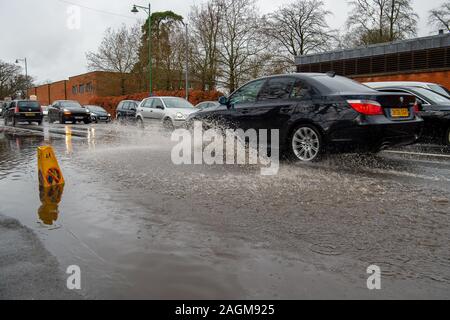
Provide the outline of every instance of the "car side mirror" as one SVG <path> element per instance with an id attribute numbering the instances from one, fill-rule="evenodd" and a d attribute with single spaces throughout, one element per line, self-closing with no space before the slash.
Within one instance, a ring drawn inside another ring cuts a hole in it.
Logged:
<path id="1" fill-rule="evenodd" d="M 133 111 L 137 111 L 136 107 L 131 107 L 130 110 Z"/>
<path id="2" fill-rule="evenodd" d="M 158 105 L 157 107 L 156 105 L 156 109 L 164 110 L 164 107 L 162 105 Z"/>
<path id="3" fill-rule="evenodd" d="M 218 101 L 221 105 L 225 105 L 227 106 L 229 102 L 228 98 L 224 96 L 223 96 L 221 97 L 220 97 Z"/>

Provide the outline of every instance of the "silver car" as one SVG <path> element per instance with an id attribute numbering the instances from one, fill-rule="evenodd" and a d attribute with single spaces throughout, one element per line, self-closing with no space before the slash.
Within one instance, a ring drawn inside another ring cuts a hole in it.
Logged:
<path id="1" fill-rule="evenodd" d="M 368 82 L 363 84 L 367 86 L 377 90 L 382 88 L 393 87 L 412 87 L 428 89 L 446 97 L 450 98 L 450 91 L 442 85 L 434 83 L 423 82 L 401 81 L 388 81 L 384 82 Z"/>
<path id="2" fill-rule="evenodd" d="M 186 122 L 188 116 L 198 111 L 191 103 L 184 99 L 176 97 L 152 97 L 143 100 L 139 105 L 137 110 L 136 117 L 138 124 L 143 127 L 147 125 L 158 124 L 167 129 L 172 129 L 182 127 Z"/>

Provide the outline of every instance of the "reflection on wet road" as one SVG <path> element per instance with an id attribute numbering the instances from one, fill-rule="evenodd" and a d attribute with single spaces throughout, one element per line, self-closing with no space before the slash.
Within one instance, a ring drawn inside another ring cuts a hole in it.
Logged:
<path id="1" fill-rule="evenodd" d="M 38 131 L 0 128 L 0 213 L 15 218 L 35 230 L 46 246 L 57 257 L 63 268 L 75 264 L 80 265 L 86 278 L 83 293 L 92 298 L 321 298 L 448 298 L 450 293 L 450 158 L 384 152 L 376 157 L 351 155 L 329 156 L 322 163 L 310 165 L 283 163 L 277 177 L 262 177 L 257 166 L 174 166 L 170 160 L 171 142 L 167 136 L 155 131 L 143 132 L 133 127 L 105 126 L 55 126 Z M 39 194 L 36 169 L 36 146 L 53 144 L 66 179 L 65 189 Z M 383 273 L 383 291 L 370 293 L 366 288 L 366 268 L 373 263 L 379 265 Z M 406 149 L 410 154 L 419 150 Z"/>

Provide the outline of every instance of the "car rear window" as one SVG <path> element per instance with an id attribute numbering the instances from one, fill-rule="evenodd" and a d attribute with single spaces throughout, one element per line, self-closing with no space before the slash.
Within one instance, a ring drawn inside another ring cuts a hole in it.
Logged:
<path id="1" fill-rule="evenodd" d="M 362 93 L 372 93 L 376 91 L 368 87 L 350 79 L 344 77 L 338 76 L 333 77 L 326 75 L 322 76 L 317 76 L 312 78 L 320 91 L 324 93 L 338 93 L 342 92 L 351 93 L 355 92 Z"/>
<path id="2" fill-rule="evenodd" d="M 19 101 L 18 104 L 19 108 L 26 108 L 34 110 L 40 110 L 40 106 L 39 102 L 35 101 Z"/>
<path id="3" fill-rule="evenodd" d="M 430 89 L 438 93 L 447 97 L 450 96 L 449 92 L 445 89 L 442 87 L 438 85 L 429 85 Z"/>

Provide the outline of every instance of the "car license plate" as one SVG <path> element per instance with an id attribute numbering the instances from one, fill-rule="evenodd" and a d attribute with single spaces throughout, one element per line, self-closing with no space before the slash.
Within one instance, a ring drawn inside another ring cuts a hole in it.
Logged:
<path id="1" fill-rule="evenodd" d="M 82 117 L 75 117 L 76 120 L 80 120 L 84 118 Z"/>
<path id="2" fill-rule="evenodd" d="M 27 117 L 32 117 L 36 115 L 33 113 L 25 113 L 26 118 Z"/>
<path id="3" fill-rule="evenodd" d="M 396 109 L 391 109 L 391 116 L 395 118 L 405 117 L 409 117 L 410 115 L 409 109 L 405 108 L 398 108 Z"/>

